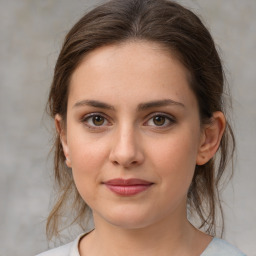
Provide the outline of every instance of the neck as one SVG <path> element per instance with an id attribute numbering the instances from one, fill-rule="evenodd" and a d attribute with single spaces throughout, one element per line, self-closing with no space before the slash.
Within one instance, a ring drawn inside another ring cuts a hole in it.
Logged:
<path id="1" fill-rule="evenodd" d="M 104 256 L 111 255 L 115 256 L 120 255 L 124 256 L 129 255 L 137 256 L 169 255 L 171 251 L 173 255 L 200 255 L 201 253 L 210 241 L 210 237 L 202 233 L 196 229 L 187 221 L 186 217 L 181 219 L 173 221 L 169 219 L 160 222 L 150 226 L 134 229 L 126 229 L 118 227 L 108 223 L 102 223 L 102 219 L 95 216 L 95 230 L 86 237 L 80 247 L 81 255 Z"/>

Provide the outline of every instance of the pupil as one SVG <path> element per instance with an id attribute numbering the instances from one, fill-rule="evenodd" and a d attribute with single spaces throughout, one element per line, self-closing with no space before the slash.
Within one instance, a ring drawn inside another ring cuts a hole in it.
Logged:
<path id="1" fill-rule="evenodd" d="M 94 124 L 98 126 L 103 124 L 104 120 L 101 116 L 95 116 L 93 119 Z"/>
<path id="2" fill-rule="evenodd" d="M 163 125 L 165 121 L 165 117 L 160 116 L 156 116 L 155 118 L 154 116 L 154 121 L 155 125 L 159 126 Z"/>

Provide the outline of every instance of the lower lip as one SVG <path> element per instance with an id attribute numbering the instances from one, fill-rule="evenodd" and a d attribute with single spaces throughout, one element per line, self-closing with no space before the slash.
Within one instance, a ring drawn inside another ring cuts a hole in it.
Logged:
<path id="1" fill-rule="evenodd" d="M 121 185 L 123 186 L 116 185 L 112 185 L 106 184 L 107 187 L 113 192 L 119 195 L 124 196 L 130 196 L 138 194 L 148 189 L 149 189 L 152 184 L 144 185 L 133 185 L 127 186 Z"/>

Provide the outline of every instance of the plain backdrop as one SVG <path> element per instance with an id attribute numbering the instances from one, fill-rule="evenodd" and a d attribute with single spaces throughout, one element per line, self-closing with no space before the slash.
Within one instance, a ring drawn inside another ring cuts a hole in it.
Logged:
<path id="1" fill-rule="evenodd" d="M 96 5 L 100 1 L 64 0 L 0 0 L 0 157 L 0 256 L 24 256 L 33 255 L 47 249 L 48 245 L 45 234 L 45 220 L 47 215 L 52 194 L 52 169 L 51 158 L 47 156 L 51 146 L 51 126 L 44 114 L 44 110 L 47 96 L 52 77 L 54 65 L 64 37 L 73 24 L 78 20 L 85 11 Z M 220 50 L 233 96 L 233 120 L 237 141 L 237 155 L 234 178 L 224 191 L 224 207 L 226 219 L 226 227 L 225 238 L 250 256 L 256 255 L 256 157 L 256 0 L 184 0 L 180 2 L 191 8 L 201 17 L 211 32 Z"/>

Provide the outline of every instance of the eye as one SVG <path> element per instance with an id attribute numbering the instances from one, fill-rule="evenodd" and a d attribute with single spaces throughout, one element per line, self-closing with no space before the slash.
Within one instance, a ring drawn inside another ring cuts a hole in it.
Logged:
<path id="1" fill-rule="evenodd" d="M 163 114 L 157 114 L 153 116 L 146 122 L 147 127 L 148 126 L 161 127 L 167 127 L 171 125 L 176 122 L 175 121 L 174 118 L 171 117 Z"/>
<path id="2" fill-rule="evenodd" d="M 155 125 L 157 126 L 161 126 L 165 124 L 166 120 L 167 119 L 163 116 L 157 116 L 153 117 L 153 120 L 152 120 Z"/>
<path id="3" fill-rule="evenodd" d="M 90 115 L 86 115 L 82 120 L 83 124 L 84 122 L 88 127 L 93 128 L 105 126 L 110 124 L 109 123 L 108 121 L 103 115 L 99 114 L 88 114 Z"/>

